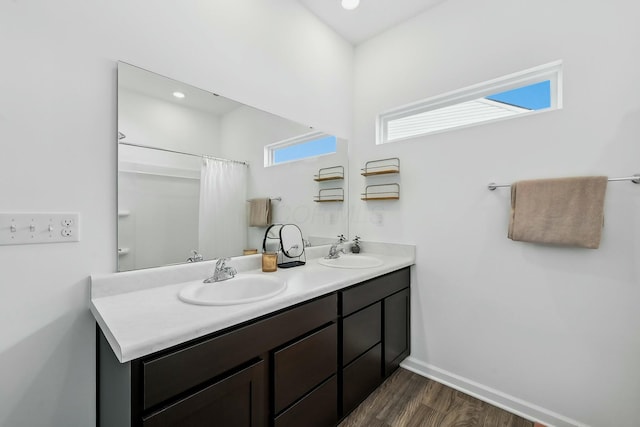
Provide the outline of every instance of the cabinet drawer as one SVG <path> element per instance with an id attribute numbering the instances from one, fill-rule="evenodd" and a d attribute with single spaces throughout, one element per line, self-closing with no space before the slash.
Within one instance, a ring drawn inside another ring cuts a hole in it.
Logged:
<path id="1" fill-rule="evenodd" d="M 264 362 L 260 360 L 244 369 L 144 418 L 142 423 L 142 427 L 191 427 L 212 425 L 213 419 L 215 425 L 227 426 L 252 427 L 264 425 Z"/>
<path id="2" fill-rule="evenodd" d="M 290 345 L 274 353 L 274 409 L 276 414 L 337 372 L 337 325 L 333 323 L 325 328 Z"/>
<path id="3" fill-rule="evenodd" d="M 336 425 L 338 419 L 337 408 L 337 377 L 334 375 L 328 380 L 300 401 L 284 412 L 275 419 L 275 427 L 331 427 Z"/>
<path id="4" fill-rule="evenodd" d="M 410 271 L 408 267 L 367 281 L 341 292 L 341 314 L 345 316 L 382 299 L 394 293 L 406 288 L 410 286 Z"/>
<path id="5" fill-rule="evenodd" d="M 350 315 L 343 320 L 343 366 L 345 366 L 366 351 L 381 341 L 382 322 L 381 303 L 379 302 L 375 304 Z"/>
<path id="6" fill-rule="evenodd" d="M 336 319 L 337 315 L 337 296 L 333 294 L 299 306 L 212 338 L 207 339 L 173 352 L 142 362 L 143 394 L 143 406 L 145 410 L 174 396 L 224 373 L 261 354 Z"/>
<path id="7" fill-rule="evenodd" d="M 343 414 L 345 415 L 349 413 L 377 387 L 382 382 L 382 345 L 379 344 L 361 356 L 344 369 L 343 374 Z"/>

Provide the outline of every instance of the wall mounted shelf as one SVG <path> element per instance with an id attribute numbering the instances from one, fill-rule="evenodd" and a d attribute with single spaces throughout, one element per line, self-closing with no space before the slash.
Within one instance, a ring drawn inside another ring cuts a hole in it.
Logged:
<path id="1" fill-rule="evenodd" d="M 369 161 L 365 163 L 365 167 L 361 169 L 362 171 L 361 175 L 365 176 L 369 176 L 389 174 L 396 174 L 400 172 L 400 158 L 387 158 L 389 159 L 384 159 Z"/>
<path id="2" fill-rule="evenodd" d="M 344 180 L 344 166 L 334 166 L 332 167 L 328 167 L 319 169 L 318 174 L 314 176 L 314 181 L 320 182 L 324 181 L 339 180 Z"/>
<path id="3" fill-rule="evenodd" d="M 361 194 L 361 200 L 368 201 L 396 200 L 399 200 L 400 192 L 400 185 L 396 183 L 391 183 L 389 184 L 385 184 L 369 185 L 365 187 L 365 192 Z"/>
<path id="4" fill-rule="evenodd" d="M 313 197 L 315 202 L 344 202 L 344 188 L 326 188 L 324 189 L 320 189 L 318 195 Z"/>

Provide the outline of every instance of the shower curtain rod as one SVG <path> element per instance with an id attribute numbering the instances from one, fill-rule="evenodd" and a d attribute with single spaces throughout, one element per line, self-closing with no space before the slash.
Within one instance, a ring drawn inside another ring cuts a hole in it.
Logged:
<path id="1" fill-rule="evenodd" d="M 615 181 L 630 181 L 635 184 L 640 184 L 640 174 L 636 174 L 630 177 L 608 178 L 609 183 L 610 182 Z M 511 187 L 511 184 L 497 184 L 492 182 L 487 185 L 487 188 L 492 191 L 496 189 L 497 188 L 507 187 Z"/>
<path id="2" fill-rule="evenodd" d="M 249 166 L 247 162 L 229 159 L 226 159 L 204 154 L 196 154 L 168 149 L 157 147 L 134 143 L 122 141 L 118 141 L 119 144 L 135 147 L 141 148 L 145 148 L 155 150 L 172 153 L 185 155 L 216 160 L 242 164 L 242 165 Z"/>

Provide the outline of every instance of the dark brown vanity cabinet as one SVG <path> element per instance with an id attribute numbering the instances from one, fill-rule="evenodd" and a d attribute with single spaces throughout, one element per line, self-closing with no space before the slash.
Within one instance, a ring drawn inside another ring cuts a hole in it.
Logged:
<path id="1" fill-rule="evenodd" d="M 410 353 L 409 326 L 409 317 L 410 313 L 409 298 L 410 270 L 406 268 L 368 281 L 339 292 L 339 299 L 342 329 L 341 378 L 342 400 L 341 416 L 346 416 L 363 400 L 387 377 L 397 369 L 400 363 Z"/>
<path id="2" fill-rule="evenodd" d="M 125 363 L 118 362 L 104 336 L 99 332 L 98 347 L 98 427 L 194 427 L 209 426 L 266 427 L 332 427 L 352 410 L 396 368 L 409 351 L 409 269 L 405 268 L 351 287 L 174 347 Z"/>
<path id="3" fill-rule="evenodd" d="M 305 412 L 315 410 L 316 401 L 326 402 L 324 406 L 335 414 L 326 425 L 334 425 L 337 419 L 337 387 L 333 387 L 337 370 L 337 294 L 331 294 L 246 323 L 124 364 L 117 361 L 104 337 L 100 334 L 98 345 L 98 400 L 98 426 L 103 427 L 191 427 L 218 426 L 256 427 L 287 424 L 288 419 L 295 419 Z"/>

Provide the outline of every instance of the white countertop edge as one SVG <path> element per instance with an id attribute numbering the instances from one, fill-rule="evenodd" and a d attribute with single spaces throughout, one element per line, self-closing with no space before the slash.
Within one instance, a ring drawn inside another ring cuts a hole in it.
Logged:
<path id="1" fill-rule="evenodd" d="M 221 330 L 249 321 L 362 282 L 415 264 L 415 246 L 368 243 L 363 244 L 363 253 L 380 256 L 387 259 L 384 266 L 364 269 L 349 269 L 342 275 L 349 278 L 329 281 L 321 285 L 312 287 L 302 292 L 275 297 L 269 300 L 238 306 L 239 312 L 227 314 L 223 317 L 215 318 L 204 318 L 179 326 L 174 326 L 169 332 L 154 330 L 130 340 L 120 335 L 117 330 L 126 330 L 127 314 L 104 303 L 133 292 L 131 298 L 151 297 L 156 292 L 176 292 L 157 289 L 164 287 L 168 288 L 192 280 L 197 280 L 203 277 L 202 272 L 210 269 L 205 264 L 214 265 L 213 261 L 194 264 L 187 264 L 99 276 L 92 276 L 92 294 L 90 309 L 119 361 L 124 363 Z M 247 261 L 245 267 L 255 266 L 255 261 L 243 257 L 242 261 Z M 96 293 L 93 285 L 96 278 L 102 288 Z M 250 271 L 239 267 L 238 271 Z M 186 274 L 186 267 L 190 267 L 190 271 Z M 124 281 L 117 280 L 124 275 Z M 126 287 L 133 283 L 133 289 Z M 155 282 L 155 286 L 151 286 L 150 282 Z M 177 300 L 177 304 L 186 304 Z M 143 286 L 135 286 L 141 282 Z M 309 260 L 319 258 L 315 256 Z M 166 282 L 171 279 L 173 283 Z"/>
<path id="2" fill-rule="evenodd" d="M 99 310 L 94 306 L 92 301 L 90 305 L 90 310 L 99 326 L 107 341 L 110 345 L 116 356 L 121 363 L 125 363 L 122 359 L 122 350 L 119 344 L 115 338 L 112 334 L 106 323 L 100 314 Z"/>

